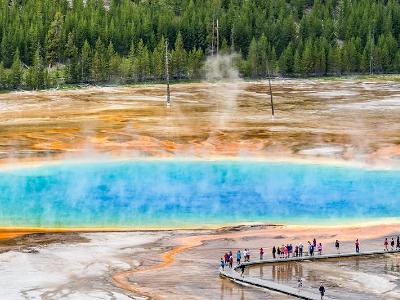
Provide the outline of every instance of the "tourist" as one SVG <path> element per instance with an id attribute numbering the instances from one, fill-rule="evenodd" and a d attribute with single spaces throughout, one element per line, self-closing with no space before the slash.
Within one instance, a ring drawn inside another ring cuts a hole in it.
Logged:
<path id="1" fill-rule="evenodd" d="M 241 277 L 244 277 L 245 265 L 243 264 L 240 265 L 241 273 Z"/>
<path id="2" fill-rule="evenodd" d="M 281 257 L 281 253 L 279 245 L 277 248 L 277 254 L 280 259 Z"/>
<path id="3" fill-rule="evenodd" d="M 340 244 L 338 240 L 336 240 L 335 243 L 335 247 L 338 253 L 340 254 Z"/>
<path id="4" fill-rule="evenodd" d="M 263 256 L 264 252 L 263 248 L 261 246 L 260 250 L 259 254 L 260 252 L 260 260 L 263 260 Z"/>
<path id="5" fill-rule="evenodd" d="M 396 250 L 400 249 L 400 238 L 398 235 L 397 237 Z"/>
<path id="6" fill-rule="evenodd" d="M 284 246 L 284 258 L 288 258 L 288 252 L 289 254 L 288 250 L 288 246 Z"/>
<path id="7" fill-rule="evenodd" d="M 276 257 L 276 253 L 277 251 L 275 246 L 273 246 L 272 250 L 272 254 L 274 260 Z"/>
<path id="8" fill-rule="evenodd" d="M 250 251 L 251 250 L 247 249 L 247 260 L 249 263 L 250 259 Z"/>
<path id="9" fill-rule="evenodd" d="M 321 296 L 321 300 L 323 299 L 325 293 L 325 289 L 322 283 L 321 284 L 319 288 L 319 291 Z"/>
<path id="10" fill-rule="evenodd" d="M 280 258 L 284 258 L 284 250 L 285 246 L 283 245 L 282 244 L 280 251 L 281 254 Z"/>
<path id="11" fill-rule="evenodd" d="M 229 268 L 232 268 L 233 266 L 233 257 L 234 256 L 230 255 L 229 260 Z"/>
<path id="12" fill-rule="evenodd" d="M 320 255 L 322 255 L 322 243 L 319 243 L 317 248 L 319 256 Z"/>
<path id="13" fill-rule="evenodd" d="M 237 265 L 240 265 L 241 261 L 241 254 L 240 250 L 238 250 L 236 255 L 237 259 Z"/>
<path id="14" fill-rule="evenodd" d="M 358 239 L 357 238 L 355 243 L 356 253 L 359 253 L 360 251 L 360 244 Z"/>
<path id="15" fill-rule="evenodd" d="M 247 260 L 247 250 L 246 248 L 243 252 L 244 260 L 245 263 Z"/>
<path id="16" fill-rule="evenodd" d="M 391 251 L 395 250 L 394 249 L 395 241 L 394 243 L 394 239 L 392 236 L 391 243 Z"/>
<path id="17" fill-rule="evenodd" d="M 224 271 L 224 267 L 225 265 L 224 260 L 225 259 L 221 258 L 220 263 L 221 270 Z"/>
<path id="18" fill-rule="evenodd" d="M 302 257 L 303 255 L 303 245 L 301 242 L 299 245 L 299 256 Z"/>
<path id="19" fill-rule="evenodd" d="M 308 241 L 308 252 L 310 256 L 313 256 L 313 253 L 314 249 L 313 244 L 310 243 L 310 241 Z"/>
<path id="20" fill-rule="evenodd" d="M 315 238 L 314 237 L 313 242 L 312 244 L 315 249 L 317 246 L 317 242 Z"/>
<path id="21" fill-rule="evenodd" d="M 388 251 L 388 242 L 387 238 L 385 238 L 384 245 L 384 251 Z"/>
<path id="22" fill-rule="evenodd" d="M 293 248 L 292 244 L 289 244 L 288 247 L 288 257 L 292 257 L 291 256 L 293 257 Z"/>
<path id="23" fill-rule="evenodd" d="M 229 256 L 227 252 L 224 254 L 224 259 L 225 265 L 227 265 L 229 261 Z"/>
<path id="24" fill-rule="evenodd" d="M 295 257 L 298 257 L 299 251 L 299 247 L 297 244 L 295 247 Z"/>

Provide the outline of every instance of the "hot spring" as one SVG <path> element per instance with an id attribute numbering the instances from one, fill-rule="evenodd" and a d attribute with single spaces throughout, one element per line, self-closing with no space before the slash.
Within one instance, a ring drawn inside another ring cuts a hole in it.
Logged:
<path id="1" fill-rule="evenodd" d="M 400 170 L 377 170 L 339 166 L 238 160 L 203 161 L 199 160 L 132 160 L 82 163 L 72 162 L 0 170 L 0 227 L 76 228 L 81 227 L 106 228 L 192 228 L 253 222 L 294 224 L 327 223 L 332 224 L 364 220 L 376 220 L 382 218 L 396 218 L 400 216 Z"/>

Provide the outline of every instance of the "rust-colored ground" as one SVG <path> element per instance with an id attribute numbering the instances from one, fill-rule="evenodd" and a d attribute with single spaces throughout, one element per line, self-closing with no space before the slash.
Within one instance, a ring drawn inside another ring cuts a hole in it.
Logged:
<path id="1" fill-rule="evenodd" d="M 65 158 L 90 158 L 103 155 L 115 157 L 173 157 L 177 156 L 212 157 L 259 157 L 264 158 L 291 157 L 312 159 L 361 161 L 371 164 L 398 164 L 400 155 L 400 86 L 397 82 L 328 81 L 273 81 L 276 110 L 276 117 L 271 119 L 269 101 L 265 82 L 248 82 L 177 84 L 172 87 L 172 105 L 168 109 L 164 102 L 164 85 L 156 85 L 129 87 L 90 88 L 80 90 L 8 93 L 0 95 L 0 163 L 13 163 L 17 161 L 38 161 Z"/>

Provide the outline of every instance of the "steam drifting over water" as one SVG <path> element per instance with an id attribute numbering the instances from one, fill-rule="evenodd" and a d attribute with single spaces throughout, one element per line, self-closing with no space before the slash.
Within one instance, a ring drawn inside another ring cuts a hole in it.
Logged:
<path id="1" fill-rule="evenodd" d="M 383 171 L 327 166 L 241 161 L 173 161 L 155 160 L 143 161 L 109 162 L 44 166 L 36 168 L 2 171 L 0 178 L 1 201 L 0 212 L 1 226 L 78 227 L 127 227 L 144 228 L 167 227 L 197 227 L 247 222 L 308 223 L 345 222 L 353 220 L 395 217 L 400 214 L 398 203 L 400 171 Z"/>

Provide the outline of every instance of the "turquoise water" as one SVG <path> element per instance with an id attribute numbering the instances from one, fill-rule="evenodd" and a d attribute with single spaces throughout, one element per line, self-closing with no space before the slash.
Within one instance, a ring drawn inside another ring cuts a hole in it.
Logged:
<path id="1" fill-rule="evenodd" d="M 0 226 L 79 227 L 131 227 L 140 228 L 163 227 L 197 227 L 245 222 L 291 223 L 337 223 L 363 219 L 374 219 L 400 216 L 400 171 L 384 171 L 355 168 L 300 164 L 238 161 L 214 161 L 145 160 L 137 161 L 86 163 L 69 163 L 0 171 Z"/>

